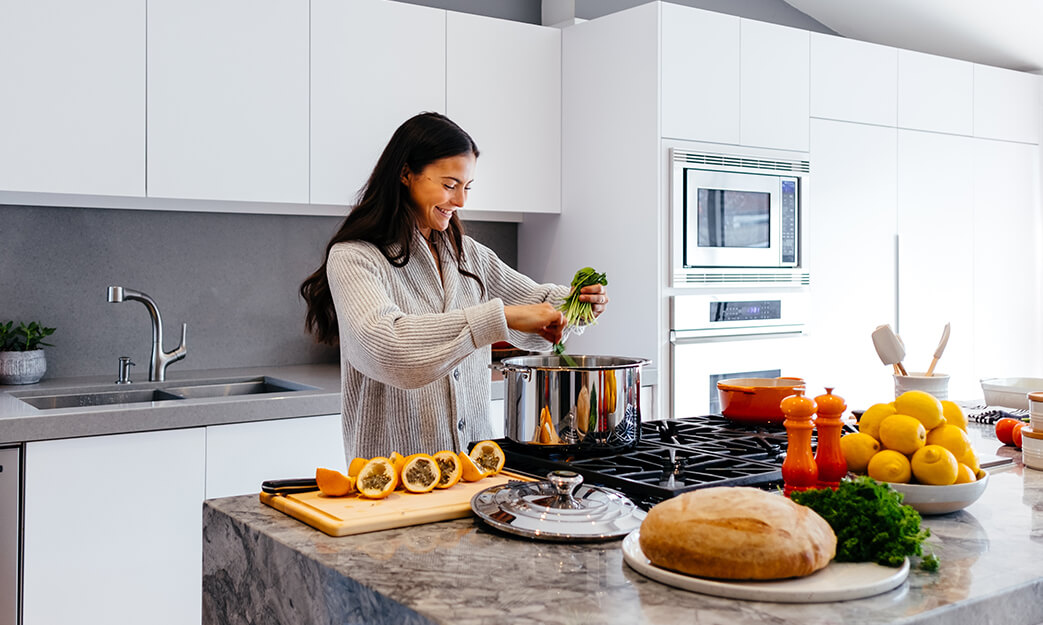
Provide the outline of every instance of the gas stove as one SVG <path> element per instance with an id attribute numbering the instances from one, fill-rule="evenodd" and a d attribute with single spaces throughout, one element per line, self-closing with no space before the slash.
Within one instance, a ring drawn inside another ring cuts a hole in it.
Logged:
<path id="1" fill-rule="evenodd" d="M 750 424 L 729 420 L 717 414 L 698 417 L 642 422 L 640 442 L 630 451 L 597 457 L 583 457 L 544 452 L 537 446 L 517 444 L 507 439 L 498 440 L 505 453 L 507 468 L 537 476 L 559 469 L 575 471 L 584 477 L 584 482 L 618 490 L 646 509 L 658 502 L 684 492 L 710 486 L 752 486 L 771 490 L 782 486 L 781 466 L 785 458 L 787 435 L 782 425 Z"/>

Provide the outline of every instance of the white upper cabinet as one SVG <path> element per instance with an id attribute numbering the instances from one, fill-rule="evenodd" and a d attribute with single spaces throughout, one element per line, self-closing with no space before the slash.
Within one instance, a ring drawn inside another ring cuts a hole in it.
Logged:
<path id="1" fill-rule="evenodd" d="M 741 114 L 740 141 L 742 145 L 801 151 L 809 151 L 809 55 L 810 37 L 807 31 L 742 18 L 741 25 L 740 66 Z"/>
<path id="2" fill-rule="evenodd" d="M 663 2 L 661 6 L 662 33 L 661 44 L 661 133 L 664 138 L 695 140 L 738 145 L 740 138 L 740 64 L 739 60 L 740 18 Z"/>
<path id="3" fill-rule="evenodd" d="M 810 113 L 811 117 L 889 126 L 895 126 L 897 121 L 897 65 L 898 51 L 894 48 L 834 36 L 810 33 Z"/>
<path id="4" fill-rule="evenodd" d="M 311 203 L 350 205 L 370 174 L 379 156 L 395 130 L 405 120 L 423 111 L 445 112 L 446 79 L 444 51 L 445 47 L 446 11 L 386 0 L 311 0 L 311 115 L 310 138 L 311 162 Z"/>
<path id="5" fill-rule="evenodd" d="M 973 169 L 975 140 L 971 137 L 899 129 L 898 148 L 899 320 L 897 329 L 905 345 L 907 357 L 905 367 L 909 372 L 926 371 L 945 324 L 951 322 L 951 337 L 937 371 L 950 375 L 949 397 L 980 397 L 980 387 L 975 374 L 974 336 L 977 328 L 974 312 L 975 238 Z"/>
<path id="6" fill-rule="evenodd" d="M 894 127 L 818 119 L 811 120 L 812 200 L 809 205 L 807 240 L 812 244 L 806 255 L 813 278 L 809 289 L 815 305 L 809 308 L 809 340 L 811 352 L 827 357 L 810 359 L 806 379 L 836 386 L 851 406 L 868 406 L 893 392 L 890 370 L 880 362 L 869 336 L 878 324 L 895 323 L 896 291 L 897 153 L 897 131 Z M 843 355 L 844 366 L 838 367 L 831 355 Z"/>
<path id="7" fill-rule="evenodd" d="M 1043 377 L 1043 328 L 1040 323 L 1043 313 L 1043 268 L 1040 263 L 1041 235 L 1043 224 L 1039 194 L 1040 170 L 1039 151 L 1036 145 L 976 138 L 975 143 L 973 189 L 974 205 L 973 231 L 974 287 L 973 305 L 975 316 L 975 378 L 1028 376 Z"/>
<path id="8" fill-rule="evenodd" d="M 898 50 L 898 127 L 972 136 L 974 126 L 973 103 L 974 66 L 969 62 L 904 50 Z"/>
<path id="9" fill-rule="evenodd" d="M 982 65 L 974 65 L 974 135 L 978 137 L 1033 143 L 1038 143 L 1041 111 L 1040 86 L 1041 76 Z"/>
<path id="10" fill-rule="evenodd" d="M 145 3 L 138 0 L 115 0 L 83 3 L 60 0 L 34 0 L 30 2 L 5 2 L 0 10 L 0 124 L 0 191 L 137 196 L 144 196 L 145 96 Z"/>
<path id="11" fill-rule="evenodd" d="M 307 3 L 272 0 L 227 0 L 216 3 L 203 0 L 148 0 L 148 97 L 147 190 L 149 197 L 308 203 L 308 133 L 309 27 Z"/>
<path id="12" fill-rule="evenodd" d="M 548 213 L 561 212 L 561 31 L 557 29 L 454 12 L 447 14 L 446 71 L 446 114 L 470 134 L 477 144 L 481 154 L 475 170 L 475 181 L 464 210 Z M 419 57 L 407 68 L 411 72 L 422 71 L 438 59 Z"/>

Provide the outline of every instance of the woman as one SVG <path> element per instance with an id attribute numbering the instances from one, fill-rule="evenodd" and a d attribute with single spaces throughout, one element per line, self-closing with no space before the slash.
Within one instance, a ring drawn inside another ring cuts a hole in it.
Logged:
<path id="1" fill-rule="evenodd" d="M 361 192 L 359 201 L 327 246 L 325 262 L 299 288 L 308 306 L 306 326 L 320 342 L 339 344 L 341 355 L 344 442 L 347 458 L 385 456 L 394 451 L 404 454 L 467 450 L 469 443 L 493 437 L 489 416 L 491 344 L 501 340 L 535 351 L 546 351 L 561 338 L 566 319 L 554 306 L 568 294 L 570 287 L 537 283 L 506 265 L 491 250 L 466 236 L 456 211 L 465 204 L 479 150 L 469 135 L 444 115 L 425 112 L 406 121 L 394 133 Z M 595 316 L 604 311 L 608 298 L 603 285 L 582 288 L 580 300 L 591 303 Z"/>

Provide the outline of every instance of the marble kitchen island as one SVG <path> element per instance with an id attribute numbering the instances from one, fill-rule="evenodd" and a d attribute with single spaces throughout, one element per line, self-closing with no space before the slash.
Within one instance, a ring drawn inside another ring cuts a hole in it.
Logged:
<path id="1" fill-rule="evenodd" d="M 855 601 L 814 604 L 788 604 L 724 599 L 678 590 L 646 578 L 624 564 L 620 541 L 586 544 L 534 542 L 501 534 L 471 518 L 338 538 L 330 537 L 261 503 L 256 495 L 210 500 L 204 504 L 203 622 L 208 625 L 247 623 L 454 624 L 510 623 L 569 624 L 779 623 L 826 624 L 944 623 L 948 625 L 1013 624 L 1035 625 L 1043 620 L 1043 472 L 1023 467 L 1014 448 L 1000 448 L 987 451 L 1014 457 L 1014 464 L 994 472 L 984 495 L 964 511 L 923 519 L 933 534 L 927 543 L 941 559 L 940 571 L 929 574 L 914 567 L 907 581 L 891 592 Z"/>

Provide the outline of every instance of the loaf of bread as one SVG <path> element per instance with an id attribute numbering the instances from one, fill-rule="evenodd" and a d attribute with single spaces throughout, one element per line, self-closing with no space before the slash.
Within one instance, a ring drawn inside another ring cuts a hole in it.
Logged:
<path id="1" fill-rule="evenodd" d="M 657 504 L 649 511 L 640 528 L 639 543 L 646 557 L 657 566 L 694 576 L 732 580 L 764 580 L 806 576 L 826 566 L 835 555 L 836 537 L 828 523 L 814 511 L 783 496 L 748 487 L 712 487 L 685 493 Z"/>

